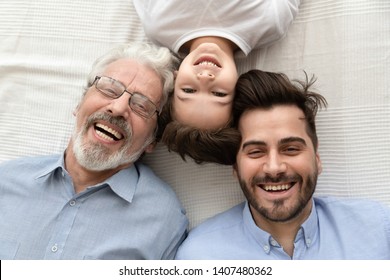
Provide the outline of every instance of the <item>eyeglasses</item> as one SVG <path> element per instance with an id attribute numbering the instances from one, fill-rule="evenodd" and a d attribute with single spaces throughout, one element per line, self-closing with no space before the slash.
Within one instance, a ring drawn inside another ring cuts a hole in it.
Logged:
<path id="1" fill-rule="evenodd" d="M 116 99 L 122 96 L 126 92 L 130 94 L 129 105 L 132 110 L 137 114 L 142 117 L 147 118 L 151 118 L 155 113 L 159 113 L 155 104 L 149 99 L 145 95 L 136 92 L 132 93 L 126 90 L 126 87 L 120 82 L 112 78 L 103 76 L 96 76 L 94 82 L 96 89 L 100 92 L 105 96 L 111 98 Z"/>

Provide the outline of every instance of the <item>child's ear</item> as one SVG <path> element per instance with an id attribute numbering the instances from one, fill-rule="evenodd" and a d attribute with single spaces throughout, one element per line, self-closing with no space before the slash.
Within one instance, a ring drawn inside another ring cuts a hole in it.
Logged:
<path id="1" fill-rule="evenodd" d="M 174 75 L 175 80 L 176 79 L 178 72 L 176 69 L 173 73 Z"/>

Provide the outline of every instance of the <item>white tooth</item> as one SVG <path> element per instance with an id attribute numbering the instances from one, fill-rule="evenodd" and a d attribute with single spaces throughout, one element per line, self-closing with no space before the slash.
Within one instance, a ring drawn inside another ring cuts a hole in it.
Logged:
<path id="1" fill-rule="evenodd" d="M 112 141 L 113 139 L 105 134 L 97 130 L 96 129 L 96 133 L 102 138 L 109 141 Z"/>
<path id="2" fill-rule="evenodd" d="M 283 184 L 285 185 L 268 185 L 264 186 L 264 189 L 267 191 L 272 191 L 270 190 L 274 191 L 287 190 L 289 189 L 289 185 L 287 184 Z"/>
<path id="3" fill-rule="evenodd" d="M 202 62 L 198 64 L 200 65 L 207 65 L 216 66 L 216 64 L 212 62 L 208 61 L 202 61 Z"/>
<path id="4" fill-rule="evenodd" d="M 97 124 L 95 125 L 107 131 L 112 134 L 117 138 L 120 139 L 121 137 L 120 133 L 102 124 Z"/>

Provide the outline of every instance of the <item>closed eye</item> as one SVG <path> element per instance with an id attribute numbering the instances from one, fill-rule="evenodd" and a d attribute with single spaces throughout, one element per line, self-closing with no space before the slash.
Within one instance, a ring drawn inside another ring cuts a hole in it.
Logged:
<path id="1" fill-rule="evenodd" d="M 258 158 L 264 156 L 265 152 L 262 150 L 256 149 L 252 149 L 254 150 L 249 150 L 247 153 L 247 155 L 251 158 Z"/>
<path id="2" fill-rule="evenodd" d="M 292 156 L 299 154 L 301 152 L 301 148 L 294 146 L 291 146 L 283 148 L 283 150 L 282 150 L 284 154 Z"/>
<path id="3" fill-rule="evenodd" d="M 114 98 L 120 95 L 121 94 L 117 94 L 119 93 L 113 89 L 109 88 L 105 88 L 105 89 L 100 90 L 105 94 L 109 96 Z"/>
<path id="4" fill-rule="evenodd" d="M 141 103 L 134 103 L 133 101 L 132 105 L 135 106 L 133 107 L 143 111 L 146 111 L 147 110 L 146 106 L 145 106 Z"/>

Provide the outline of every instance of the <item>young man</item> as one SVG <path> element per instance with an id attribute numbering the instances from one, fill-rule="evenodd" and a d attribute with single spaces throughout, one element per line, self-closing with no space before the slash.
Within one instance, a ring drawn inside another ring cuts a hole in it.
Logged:
<path id="1" fill-rule="evenodd" d="M 272 260 L 303 259 L 390 259 L 390 209 L 375 202 L 361 200 L 326 197 L 313 197 L 318 176 L 321 172 L 322 167 L 318 149 L 318 141 L 316 133 L 315 118 L 318 109 L 326 105 L 326 100 L 321 95 L 308 91 L 314 80 L 293 84 L 282 74 L 253 70 L 240 76 L 237 86 L 238 99 L 235 105 L 235 116 L 242 139 L 237 155 L 235 171 L 247 201 L 205 222 L 191 232 L 178 251 L 177 259 L 268 259 Z"/>
<path id="2" fill-rule="evenodd" d="M 142 154 L 153 150 L 157 125 L 157 116 L 165 102 L 168 92 L 173 88 L 173 71 L 177 64 L 168 49 L 145 44 L 120 45 L 96 61 L 89 78 L 87 89 L 75 111 L 76 123 L 72 137 L 63 155 L 58 155 L 18 159 L 0 165 L 0 213 L 0 259 L 173 259 L 179 244 L 184 238 L 188 222 L 183 209 L 172 189 L 145 166 L 136 162 Z"/>

